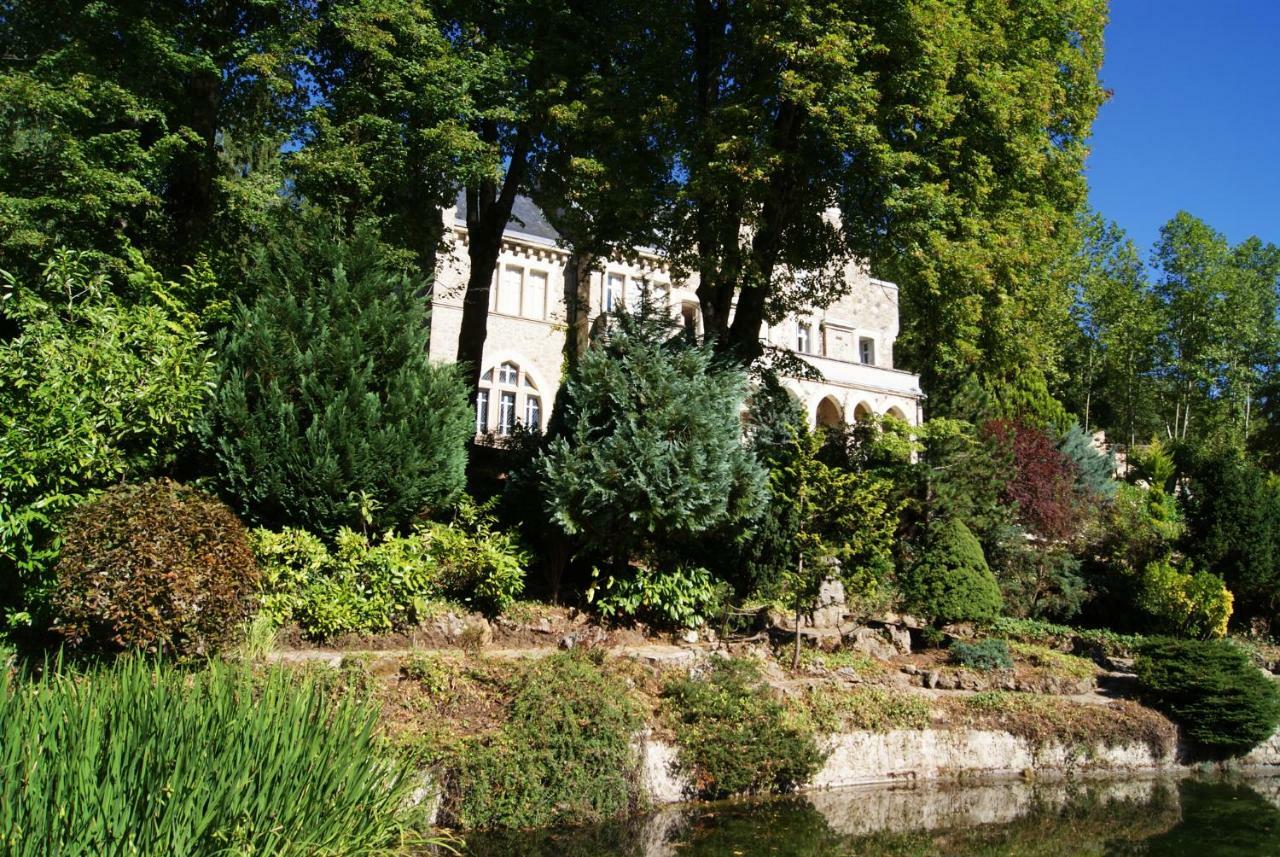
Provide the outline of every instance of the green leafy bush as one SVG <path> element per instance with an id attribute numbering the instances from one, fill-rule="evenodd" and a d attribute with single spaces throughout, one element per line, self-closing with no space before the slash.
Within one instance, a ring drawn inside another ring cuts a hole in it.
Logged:
<path id="1" fill-rule="evenodd" d="M 917 610 L 937 624 L 965 621 L 983 621 L 996 619 L 1003 604 L 999 587 L 987 564 L 980 544 L 962 521 L 951 519 L 934 526 L 928 534 L 924 551 L 920 559 L 906 570 L 901 581 L 904 598 L 911 609 Z"/>
<path id="2" fill-rule="evenodd" d="M 92 270 L 86 254 L 62 250 L 45 263 L 43 280 L 28 286 L 0 272 L 0 324 L 17 330 L 11 338 L 0 337 L 0 611 L 9 612 L 12 624 L 45 626 L 52 581 L 49 572 L 57 558 L 63 516 L 98 490 L 121 481 L 145 478 L 163 471 L 192 436 L 209 395 L 213 363 L 197 318 L 178 298 L 179 293 L 211 288 L 211 276 L 203 269 L 190 272 L 181 284 L 165 282 L 135 253 L 127 289 Z M 128 302 L 117 294 L 132 291 Z"/>
<path id="3" fill-rule="evenodd" d="M 1147 701 L 1177 720 L 1187 736 L 1207 751 L 1239 756 L 1271 736 L 1280 722 L 1280 695 L 1275 682 L 1258 669 L 1244 650 L 1227 641 L 1200 641 L 1169 639 L 1154 639 L 1142 645 L 1136 664 L 1139 690 Z"/>
<path id="4" fill-rule="evenodd" d="M 588 601 L 593 602 L 600 615 L 607 619 L 623 618 L 644 620 L 660 627 L 697 628 L 714 612 L 714 606 L 722 600 L 723 593 L 709 572 L 702 568 L 678 568 L 660 571 L 638 566 L 626 577 L 607 577 L 602 583 L 598 579 L 587 592 Z"/>
<path id="5" fill-rule="evenodd" d="M 375 736 L 377 710 L 350 697 L 336 699 L 324 688 L 276 669 L 260 679 L 246 671 L 215 663 L 208 670 L 192 674 L 129 658 L 87 675 L 63 675 L 52 669 L 35 681 L 0 675 L 0 819 L 0 852 L 17 857 L 58 854 L 104 855 L 331 854 L 366 853 L 400 844 L 407 793 L 414 783 L 403 768 L 386 760 Z"/>
<path id="6" fill-rule="evenodd" d="M 996 638 L 989 638 L 976 642 L 955 641 L 948 649 L 952 661 L 961 666 L 982 671 L 989 671 L 999 669 L 1012 669 L 1013 661 L 1007 641 Z"/>
<path id="7" fill-rule="evenodd" d="M 681 765 L 692 776 L 699 796 L 716 799 L 738 794 L 789 791 L 809 780 L 820 767 L 824 758 L 816 743 L 812 726 L 789 718 L 783 706 L 772 697 L 753 662 L 741 660 L 713 659 L 704 678 L 684 677 L 670 681 L 663 690 L 664 714 L 676 733 Z"/>
<path id="8" fill-rule="evenodd" d="M 258 581 L 258 571 L 244 527 L 225 503 L 166 479 L 135 485 L 117 486 L 77 509 L 66 520 L 62 553 L 55 570 L 57 585 L 53 598 L 57 627 L 73 646 L 100 652 L 136 648 L 149 652 L 183 656 L 210 654 L 231 642 L 250 612 Z"/>
<path id="9" fill-rule="evenodd" d="M 555 655 L 533 664 L 516 676 L 511 691 L 506 721 L 496 734 L 464 742 L 447 766 L 444 814 L 450 823 L 466 828 L 527 828 L 598 821 L 638 809 L 642 799 L 639 787 L 639 759 L 632 740 L 642 723 L 638 706 L 620 681 L 607 675 L 587 657 L 571 653 Z"/>
<path id="10" fill-rule="evenodd" d="M 425 524 L 416 534 L 425 541 L 425 551 L 438 565 L 440 585 L 443 597 L 471 605 L 482 611 L 498 613 L 510 606 L 523 591 L 528 557 L 520 547 L 514 534 L 499 528 L 490 512 L 491 504 L 477 506 L 465 499 L 450 524 Z"/>
<path id="11" fill-rule="evenodd" d="M 470 604 L 481 610 L 502 611 L 522 592 L 526 557 L 509 534 L 498 531 L 485 511 L 464 505 L 452 524 L 425 523 L 405 537 L 388 534 L 372 538 L 345 528 L 339 531 L 331 549 L 317 536 L 297 528 L 276 532 L 258 528 L 252 532 L 253 549 L 262 568 L 262 610 L 279 624 L 296 622 L 307 635 L 322 639 L 350 633 L 380 633 L 413 626 L 428 614 L 433 603 L 446 600 Z"/>
<path id="12" fill-rule="evenodd" d="M 891 688 L 864 685 L 850 689 L 841 687 L 825 686 L 811 689 L 804 699 L 804 704 L 816 728 L 827 733 L 854 730 L 882 732 L 898 729 L 917 730 L 930 728 L 932 716 L 929 701 L 913 693 Z"/>
<path id="13" fill-rule="evenodd" d="M 1220 577 L 1207 572 L 1185 573 L 1179 570 L 1169 561 L 1159 561 L 1148 564 L 1142 573 L 1138 595 L 1138 606 L 1151 616 L 1160 631 L 1203 639 L 1224 637 L 1227 631 L 1234 599 Z"/>
<path id="14" fill-rule="evenodd" d="M 237 308 L 231 328 L 220 344 L 220 377 L 207 438 L 221 466 L 222 487 L 250 522 L 267 527 L 298 526 L 330 538 L 342 527 L 401 528 L 426 507 L 440 508 L 455 500 L 463 490 L 466 446 L 474 431 L 474 416 L 459 369 L 429 362 L 427 305 L 420 283 L 392 269 L 375 235 L 364 231 L 349 241 L 321 236 L 302 246 L 277 241 L 261 252 L 248 269 L 249 286 L 259 292 L 254 304 Z"/>

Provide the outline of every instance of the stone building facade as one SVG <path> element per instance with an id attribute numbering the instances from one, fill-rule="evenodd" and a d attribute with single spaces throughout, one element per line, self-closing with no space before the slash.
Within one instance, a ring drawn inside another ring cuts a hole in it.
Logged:
<path id="1" fill-rule="evenodd" d="M 562 377 L 566 337 L 572 334 L 569 307 L 574 300 L 571 252 L 560 245 L 555 229 L 529 200 L 520 198 L 508 226 L 493 284 L 476 421 L 477 434 L 506 434 L 518 423 L 544 429 Z M 916 425 L 921 420 L 921 394 L 918 376 L 893 368 L 893 345 L 898 332 L 898 288 L 893 284 L 871 277 L 864 268 L 852 264 L 843 272 L 850 284 L 847 294 L 831 306 L 791 317 L 762 331 L 762 338 L 772 345 L 790 350 L 819 372 L 822 380 L 786 379 L 785 383 L 808 414 L 812 424 L 833 425 L 887 412 Z M 675 320 L 698 331 L 700 327 L 696 280 L 673 282 L 669 269 L 659 256 L 642 253 L 636 263 L 612 260 L 591 274 L 586 288 L 588 308 L 582 319 L 597 328 L 608 313 L 623 305 L 636 307 L 643 289 L 669 306 Z M 460 203 L 445 212 L 447 253 L 442 253 L 434 290 L 431 320 L 431 357 L 445 362 L 454 358 L 462 316 L 462 300 L 468 275 L 467 230 Z"/>

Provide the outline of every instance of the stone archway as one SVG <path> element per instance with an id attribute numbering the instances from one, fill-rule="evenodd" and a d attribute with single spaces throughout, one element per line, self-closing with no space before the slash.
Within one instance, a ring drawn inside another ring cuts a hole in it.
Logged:
<path id="1" fill-rule="evenodd" d="M 870 405 L 865 402 L 859 402 L 856 406 L 854 412 L 854 418 L 855 422 L 861 422 L 874 418 L 875 414 Z"/>
<path id="2" fill-rule="evenodd" d="M 838 402 L 831 396 L 827 396 L 820 401 L 817 407 L 815 417 L 815 424 L 819 427 L 841 426 L 844 422 L 843 412 Z"/>

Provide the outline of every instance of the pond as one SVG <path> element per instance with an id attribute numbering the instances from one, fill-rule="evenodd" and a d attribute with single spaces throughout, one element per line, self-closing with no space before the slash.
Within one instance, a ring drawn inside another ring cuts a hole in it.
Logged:
<path id="1" fill-rule="evenodd" d="M 1280 779 L 1213 780 L 1152 778 L 1115 782 L 1044 783 L 1008 782 L 961 786 L 918 786 L 830 791 L 801 796 L 667 809 L 642 818 L 588 829 L 469 837 L 464 853 L 483 857 L 835 857 L 968 857 L 1090 855 L 1170 857 L 1260 857 L 1280 854 Z"/>

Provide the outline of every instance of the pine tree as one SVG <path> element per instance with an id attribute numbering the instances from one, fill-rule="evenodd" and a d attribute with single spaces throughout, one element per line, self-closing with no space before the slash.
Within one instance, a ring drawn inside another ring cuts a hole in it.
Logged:
<path id="1" fill-rule="evenodd" d="M 257 255 L 247 277 L 260 292 L 252 305 L 241 305 L 221 344 L 221 374 L 208 440 L 220 464 L 222 489 L 249 520 L 265 526 L 293 525 L 330 535 L 341 526 L 399 527 L 425 508 L 450 503 L 463 488 L 467 441 L 472 434 L 473 418 L 458 371 L 429 363 L 427 310 L 420 283 L 389 267 L 375 234 L 364 230 L 346 242 L 329 237 L 273 242 Z"/>

